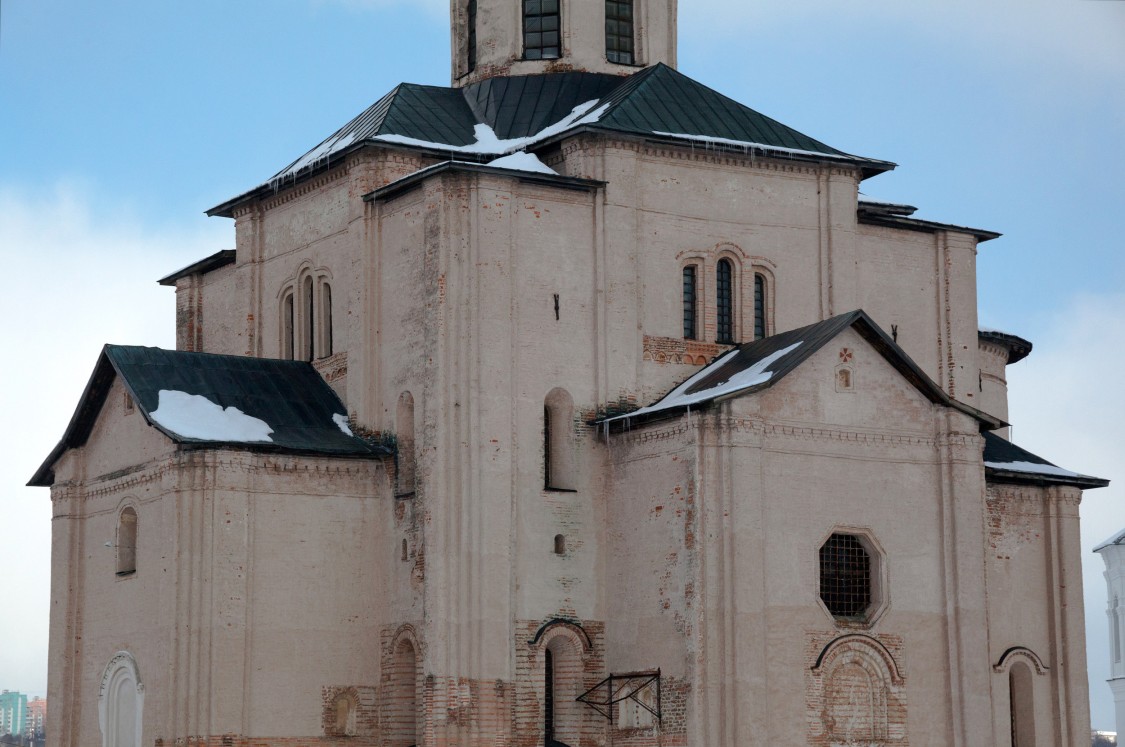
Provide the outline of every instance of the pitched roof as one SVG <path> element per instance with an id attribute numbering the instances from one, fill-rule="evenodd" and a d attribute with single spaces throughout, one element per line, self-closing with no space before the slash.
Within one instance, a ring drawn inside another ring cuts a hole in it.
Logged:
<path id="1" fill-rule="evenodd" d="M 995 434 L 985 433 L 984 463 L 986 470 L 986 476 L 990 482 L 1008 482 L 1039 485 L 1052 484 L 1070 485 L 1085 488 L 1108 487 L 1109 480 L 1065 470 Z"/>
<path id="2" fill-rule="evenodd" d="M 350 152 L 370 144 L 415 148 L 447 158 L 470 155 L 483 161 L 585 130 L 620 133 L 665 142 L 807 160 L 845 161 L 856 164 L 868 176 L 895 168 L 893 163 L 850 155 L 801 133 L 723 95 L 660 63 L 626 77 L 579 72 L 492 78 L 458 89 L 403 83 L 259 187 L 208 210 L 209 215 L 229 215 L 235 205 L 330 168 Z"/>
<path id="3" fill-rule="evenodd" d="M 49 486 L 54 482 L 53 466 L 66 450 L 86 444 L 115 377 L 119 376 L 147 423 L 161 431 L 175 443 L 210 447 L 225 446 L 279 452 L 347 457 L 380 457 L 390 453 L 347 432 L 346 408 L 310 363 L 168 350 L 145 347 L 106 345 L 63 437 L 28 484 L 34 486 Z"/>
<path id="4" fill-rule="evenodd" d="M 606 418 L 602 421 L 610 427 L 644 422 L 674 416 L 689 409 L 766 389 L 783 378 L 846 329 L 853 328 L 914 386 L 932 402 L 953 408 L 971 415 L 988 428 L 1004 426 L 1002 421 L 951 398 L 919 368 L 901 348 L 863 310 L 856 310 L 804 327 L 738 346 L 717 358 L 655 403 L 630 413 Z"/>

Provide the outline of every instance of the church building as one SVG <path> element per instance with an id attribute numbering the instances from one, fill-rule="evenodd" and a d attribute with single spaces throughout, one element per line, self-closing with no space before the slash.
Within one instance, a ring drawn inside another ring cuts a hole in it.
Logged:
<path id="1" fill-rule="evenodd" d="M 452 0 L 451 86 L 402 84 L 268 180 L 208 211 L 233 222 L 236 244 L 160 280 L 175 289 L 177 350 L 106 345 L 62 439 L 30 481 L 50 489 L 53 514 L 48 738 L 55 747 L 722 747 L 795 745 L 1085 747 L 1090 739 L 1078 511 L 1083 491 L 1108 482 L 1061 468 L 1009 442 L 1005 369 L 1032 352 L 1020 336 L 977 328 L 976 254 L 999 233 L 915 217 L 916 207 L 864 198 L 862 184 L 896 164 L 839 151 L 677 72 L 677 0 Z"/>

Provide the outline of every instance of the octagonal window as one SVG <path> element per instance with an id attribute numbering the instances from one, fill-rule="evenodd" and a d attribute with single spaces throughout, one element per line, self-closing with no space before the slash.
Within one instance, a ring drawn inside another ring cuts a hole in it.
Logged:
<path id="1" fill-rule="evenodd" d="M 834 617 L 850 619 L 863 619 L 872 605 L 873 597 L 873 564 L 871 555 L 858 535 L 835 533 L 820 547 L 820 596 L 825 606 Z"/>

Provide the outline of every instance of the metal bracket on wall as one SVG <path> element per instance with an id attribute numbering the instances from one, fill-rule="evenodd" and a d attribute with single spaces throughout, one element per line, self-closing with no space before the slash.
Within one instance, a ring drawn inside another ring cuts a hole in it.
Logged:
<path id="1" fill-rule="evenodd" d="M 626 700 L 631 700 L 657 718 L 658 721 L 662 719 L 661 706 L 661 671 L 659 669 L 639 672 L 612 674 L 579 696 L 576 700 L 585 703 L 612 722 L 613 705 Z M 656 703 L 654 707 L 641 698 L 646 690 L 655 694 L 650 702 Z"/>

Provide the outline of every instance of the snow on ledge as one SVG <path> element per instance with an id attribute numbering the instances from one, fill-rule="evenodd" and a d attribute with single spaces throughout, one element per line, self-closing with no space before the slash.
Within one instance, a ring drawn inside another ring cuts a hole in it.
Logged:
<path id="1" fill-rule="evenodd" d="M 349 436 L 354 437 L 354 434 L 350 428 L 347 414 L 333 414 L 332 419 L 336 426 L 344 433 Z"/>
<path id="2" fill-rule="evenodd" d="M 754 142 L 729 139 L 727 138 L 680 133 L 653 131 L 653 134 L 661 136 L 687 140 L 706 144 L 730 146 L 741 148 L 747 151 L 754 149 L 796 155 L 803 155 L 834 158 L 834 159 L 857 160 L 853 156 L 834 154 L 790 148 Z"/>
<path id="3" fill-rule="evenodd" d="M 1125 530 L 1122 530 L 1095 546 L 1093 551 L 1096 552 L 1109 546 L 1114 545 L 1125 544 Z"/>
<path id="4" fill-rule="evenodd" d="M 492 167 L 553 175 L 559 175 L 556 171 L 547 166 L 534 154 L 521 151 L 491 161 L 485 165 Z"/>
<path id="5" fill-rule="evenodd" d="M 375 136 L 373 140 L 391 143 L 459 153 L 504 155 L 523 150 L 534 144 L 581 125 L 597 122 L 609 108 L 609 103 L 593 110 L 599 101 L 595 99 L 576 106 L 569 115 L 533 135 L 520 138 L 500 139 L 489 125 L 480 123 L 474 126 L 475 143 L 462 146 L 438 143 L 405 136 L 392 134 Z"/>
<path id="6" fill-rule="evenodd" d="M 247 415 L 235 407 L 224 408 L 201 395 L 195 395 L 173 390 L 159 390 L 158 408 L 150 413 L 151 418 L 163 428 L 184 438 L 222 442 L 272 442 L 271 434 L 274 430 L 264 421 Z"/>
<path id="7" fill-rule="evenodd" d="M 985 466 L 993 469 L 1016 472 L 1068 478 L 1089 478 L 1089 476 L 1063 469 L 1053 465 L 1023 461 L 1009 462 L 991 462 L 985 461 Z"/>

